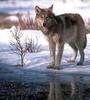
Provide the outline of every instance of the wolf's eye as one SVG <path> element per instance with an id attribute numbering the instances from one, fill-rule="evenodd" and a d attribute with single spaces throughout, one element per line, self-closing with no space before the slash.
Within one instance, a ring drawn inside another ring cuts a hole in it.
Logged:
<path id="1" fill-rule="evenodd" d="M 46 17 L 46 19 L 49 19 L 49 17 Z"/>
<path id="2" fill-rule="evenodd" d="M 41 15 L 42 20 L 44 17 L 44 15 Z"/>

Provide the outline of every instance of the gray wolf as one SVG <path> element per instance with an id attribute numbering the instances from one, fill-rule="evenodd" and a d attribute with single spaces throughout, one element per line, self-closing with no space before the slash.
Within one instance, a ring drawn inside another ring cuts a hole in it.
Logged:
<path id="1" fill-rule="evenodd" d="M 53 5 L 48 8 L 46 8 L 44 9 L 37 6 L 35 8 L 36 15 L 35 19 L 40 29 L 43 33 L 44 35 L 47 39 L 49 44 L 50 54 L 50 63 L 47 68 L 59 69 L 61 67 L 59 67 L 61 62 L 64 46 L 65 43 L 68 43 L 70 45 L 74 52 L 73 58 L 68 61 L 69 62 L 75 62 L 75 60 L 77 56 L 78 51 L 79 51 L 80 57 L 80 59 L 78 63 L 76 64 L 79 65 L 83 65 L 83 64 L 85 57 L 84 50 L 86 46 L 87 43 L 86 32 L 85 24 L 82 18 L 79 14 L 69 13 L 67 13 L 59 15 L 55 15 L 53 12 Z M 55 57 L 56 45 L 57 47 L 57 53 L 56 60 L 55 62 Z"/>

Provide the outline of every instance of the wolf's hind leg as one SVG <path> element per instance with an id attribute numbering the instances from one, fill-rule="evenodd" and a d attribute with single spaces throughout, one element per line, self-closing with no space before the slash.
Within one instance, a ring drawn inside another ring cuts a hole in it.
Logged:
<path id="1" fill-rule="evenodd" d="M 74 63 L 76 59 L 78 50 L 74 43 L 69 43 L 69 45 L 70 45 L 74 52 L 73 56 L 66 62 L 70 63 Z"/>
<path id="2" fill-rule="evenodd" d="M 79 65 L 83 65 L 84 60 L 85 56 L 84 51 L 85 48 L 87 43 L 87 40 L 86 35 L 85 37 L 80 43 L 80 40 L 77 44 L 79 51 L 80 57 L 80 61 L 76 64 Z M 81 37 L 81 39 L 82 39 L 82 38 Z"/>
<path id="3" fill-rule="evenodd" d="M 77 46 L 79 51 L 80 57 L 80 61 L 76 64 L 79 65 L 83 65 L 84 59 L 85 59 L 85 55 L 84 50 L 87 44 L 87 39 L 85 31 L 85 28 L 83 27 L 81 27 L 78 32 L 78 34 L 80 34 L 77 40 L 79 40 L 77 42 Z"/>
<path id="4" fill-rule="evenodd" d="M 79 65 L 83 65 L 84 59 L 84 50 L 79 50 L 80 56 L 80 61 L 76 64 Z"/>

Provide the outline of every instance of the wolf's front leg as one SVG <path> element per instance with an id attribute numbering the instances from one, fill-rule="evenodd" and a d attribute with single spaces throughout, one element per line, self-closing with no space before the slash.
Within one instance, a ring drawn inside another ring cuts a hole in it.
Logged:
<path id="1" fill-rule="evenodd" d="M 46 67 L 49 68 L 54 68 L 55 64 L 55 55 L 56 43 L 54 41 L 50 40 L 49 39 L 49 44 L 50 56 L 50 64 Z"/>
<path id="2" fill-rule="evenodd" d="M 60 67 L 62 56 L 64 47 L 64 43 L 62 42 L 60 43 L 58 43 L 57 46 L 57 55 L 56 64 L 54 68 L 56 69 L 60 69 Z"/>

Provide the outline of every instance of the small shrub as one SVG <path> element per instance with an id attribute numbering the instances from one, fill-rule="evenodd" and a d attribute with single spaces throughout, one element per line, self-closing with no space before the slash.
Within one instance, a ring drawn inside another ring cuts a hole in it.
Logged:
<path id="1" fill-rule="evenodd" d="M 38 44 L 38 38 L 36 36 L 35 40 L 31 38 L 32 39 L 29 38 L 25 39 L 25 43 L 26 41 L 25 45 L 27 46 L 27 51 L 30 53 L 34 53 L 42 51 L 41 50 L 41 45 Z M 35 41 L 36 41 L 36 42 L 35 43 Z"/>
<path id="2" fill-rule="evenodd" d="M 10 43 L 10 47 L 12 52 L 16 54 L 20 57 L 20 60 L 21 64 L 19 65 L 23 66 L 24 64 L 24 59 L 27 52 L 31 53 L 34 52 L 38 52 L 42 49 L 39 48 L 42 46 L 38 45 L 38 38 L 35 44 L 35 41 L 32 39 L 27 38 L 29 39 L 25 38 L 25 40 L 23 43 L 21 39 L 23 35 L 24 34 L 20 31 L 17 30 L 13 31 L 15 32 L 11 31 L 12 33 L 12 37 L 13 39 Z M 28 36 L 27 35 L 27 37 L 28 37 Z"/>

